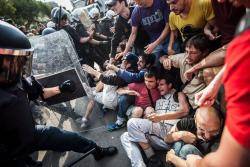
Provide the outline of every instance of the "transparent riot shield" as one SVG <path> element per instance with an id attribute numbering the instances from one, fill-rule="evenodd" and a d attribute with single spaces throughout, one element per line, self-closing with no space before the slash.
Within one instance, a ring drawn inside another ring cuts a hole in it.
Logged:
<path id="1" fill-rule="evenodd" d="M 85 90 L 84 91 L 83 84 L 88 86 L 87 78 L 80 65 L 77 53 L 76 53 L 74 45 L 71 38 L 64 30 L 62 30 L 43 36 L 29 39 L 34 50 L 31 74 L 35 76 L 42 84 L 45 87 L 51 87 L 60 85 L 63 81 L 70 80 L 74 81 L 76 84 L 76 90 L 72 93 L 63 93 L 50 98 L 45 101 L 50 105 L 55 104 L 67 101 L 81 97 L 87 94 Z"/>

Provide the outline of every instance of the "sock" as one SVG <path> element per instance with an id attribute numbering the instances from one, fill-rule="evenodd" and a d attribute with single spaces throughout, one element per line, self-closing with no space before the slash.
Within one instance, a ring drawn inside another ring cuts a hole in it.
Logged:
<path id="1" fill-rule="evenodd" d="M 117 119 L 116 124 L 121 125 L 124 123 L 125 119 L 117 116 Z"/>
<path id="2" fill-rule="evenodd" d="M 153 156 L 155 154 L 153 149 L 152 148 L 152 147 L 147 148 L 149 149 L 144 150 L 145 153 L 147 158 L 149 158 Z"/>

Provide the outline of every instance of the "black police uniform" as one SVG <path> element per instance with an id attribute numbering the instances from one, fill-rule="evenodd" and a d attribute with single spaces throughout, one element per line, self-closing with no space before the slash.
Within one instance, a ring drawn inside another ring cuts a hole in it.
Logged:
<path id="1" fill-rule="evenodd" d="M 9 88 L 0 88 L 0 130 L 1 134 L 0 141 L 0 166 L 15 166 L 21 162 L 25 164 L 22 160 L 26 156 L 31 153 L 35 151 L 42 150 L 51 150 L 60 152 L 73 150 L 77 152 L 84 153 L 98 146 L 92 141 L 88 140 L 76 133 L 72 132 L 65 131 L 55 127 L 50 127 L 39 125 L 35 126 L 29 106 L 29 102 L 28 95 L 25 90 L 21 86 L 21 84 L 19 84 Z"/>

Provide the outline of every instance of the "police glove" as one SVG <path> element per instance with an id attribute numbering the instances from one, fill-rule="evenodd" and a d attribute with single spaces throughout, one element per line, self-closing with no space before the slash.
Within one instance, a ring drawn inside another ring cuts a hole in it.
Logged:
<path id="1" fill-rule="evenodd" d="M 31 77 L 28 77 L 22 80 L 24 90 L 28 93 L 29 100 L 36 100 L 39 96 L 43 98 L 43 86 L 36 80 L 34 76 L 29 76 Z"/>
<path id="2" fill-rule="evenodd" d="M 70 80 L 67 80 L 63 82 L 59 87 L 61 93 L 73 93 L 76 89 L 75 82 Z"/>

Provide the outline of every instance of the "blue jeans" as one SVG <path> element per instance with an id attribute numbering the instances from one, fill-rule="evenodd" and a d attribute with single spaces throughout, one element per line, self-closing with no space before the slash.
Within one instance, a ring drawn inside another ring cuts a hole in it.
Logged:
<path id="1" fill-rule="evenodd" d="M 194 145 L 190 144 L 186 144 L 182 141 L 177 141 L 179 142 L 175 142 L 172 147 L 174 150 L 177 156 L 181 157 L 182 159 L 186 159 L 187 155 L 191 154 L 200 155 L 198 156 L 203 156 L 203 155 Z"/>
<path id="2" fill-rule="evenodd" d="M 126 95 L 120 95 L 118 99 L 118 117 L 122 118 L 126 118 L 126 114 L 127 110 L 129 107 L 129 106 L 133 104 L 135 100 L 135 97 L 134 96 Z"/>

